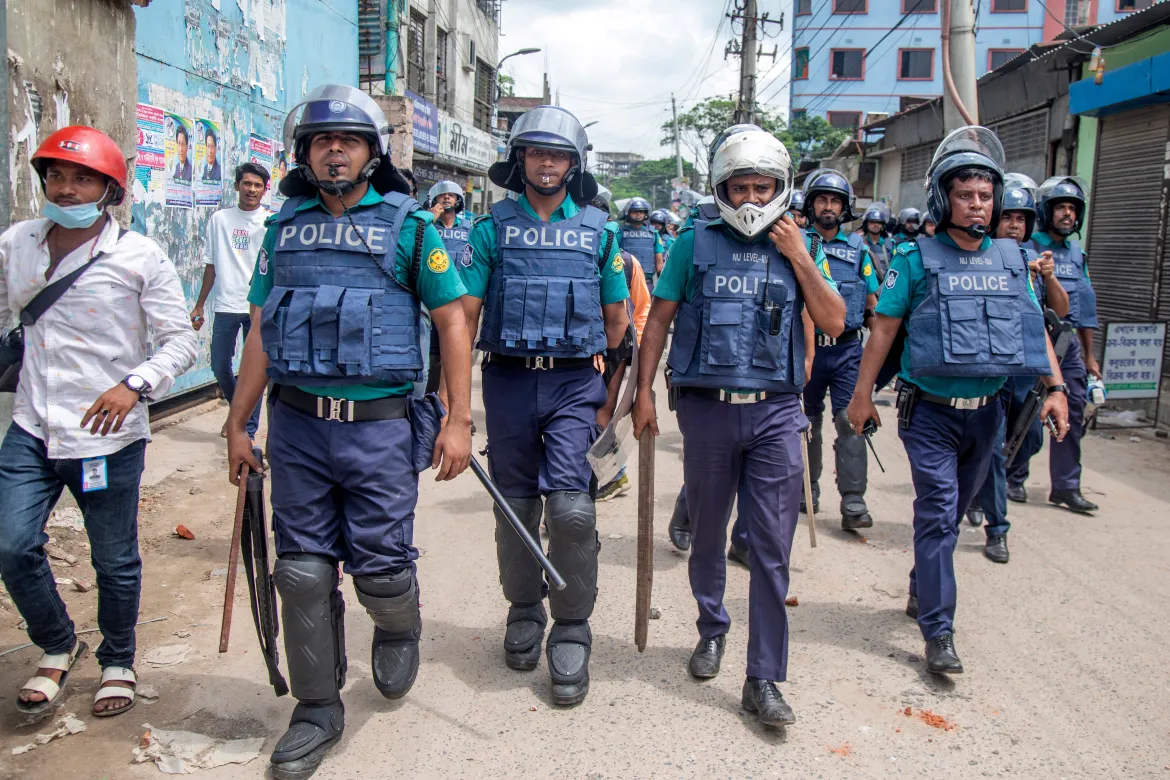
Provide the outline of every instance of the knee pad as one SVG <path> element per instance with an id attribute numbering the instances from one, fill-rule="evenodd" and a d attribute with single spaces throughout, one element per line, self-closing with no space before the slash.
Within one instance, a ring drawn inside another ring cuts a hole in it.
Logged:
<path id="1" fill-rule="evenodd" d="M 848 420 L 845 410 L 840 410 L 834 418 L 837 436 L 834 447 L 837 470 L 837 482 L 839 491 L 843 494 L 864 494 L 867 482 L 867 454 L 865 439 L 854 432 Z"/>
<path id="2" fill-rule="evenodd" d="M 411 567 L 406 567 L 395 572 L 383 575 L 354 576 L 354 585 L 358 600 L 367 611 L 375 626 L 388 634 L 396 636 L 412 636 L 416 639 L 422 634 L 417 582 Z"/>
<path id="3" fill-rule="evenodd" d="M 274 567 L 273 578 L 281 599 L 281 612 L 285 633 L 285 648 L 288 665 L 290 690 L 295 698 L 304 703 L 319 706 L 335 703 L 345 682 L 346 664 L 344 625 L 344 602 L 338 587 L 339 580 L 336 561 L 322 556 L 307 554 L 291 554 L 279 558 Z"/>
<path id="4" fill-rule="evenodd" d="M 501 585 L 506 599 L 513 604 L 533 604 L 543 600 L 546 590 L 542 569 L 497 505 L 493 509 L 496 522 L 495 536 Z M 539 539 L 539 527 L 542 510 L 542 502 L 539 498 L 508 498 L 507 502 L 524 526 L 535 539 Z"/>
<path id="5" fill-rule="evenodd" d="M 823 416 L 819 415 L 809 416 L 810 426 L 810 432 L 808 446 L 809 474 L 811 482 L 818 482 L 822 472 L 822 459 L 823 445 L 822 432 Z"/>
<path id="6" fill-rule="evenodd" d="M 597 585 L 599 541 L 596 529 L 595 505 L 586 494 L 574 491 L 557 491 L 547 498 L 546 515 L 549 537 L 549 558 L 566 580 L 567 586 L 563 591 L 549 591 L 550 610 L 555 621 L 587 620 L 592 613 L 596 599 Z"/>

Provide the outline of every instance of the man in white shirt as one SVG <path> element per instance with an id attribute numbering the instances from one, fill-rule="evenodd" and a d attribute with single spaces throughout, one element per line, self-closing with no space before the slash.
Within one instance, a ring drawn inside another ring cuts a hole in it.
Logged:
<path id="1" fill-rule="evenodd" d="M 70 490 L 83 514 L 99 591 L 97 622 L 104 639 L 96 652 L 103 679 L 92 708 L 99 718 L 124 712 L 134 704 L 135 628 L 142 582 L 137 533 L 138 495 L 150 425 L 144 399 L 162 397 L 196 358 L 197 340 L 187 320 L 182 289 L 173 263 L 150 238 L 122 230 L 105 210 L 123 200 L 127 171 L 123 153 L 112 139 L 94 128 L 73 126 L 51 134 L 31 158 L 45 193 L 44 218 L 19 222 L 0 235 L 0 325 L 23 311 L 44 287 L 84 267 L 84 272 L 35 323 L 24 325 L 24 352 L 12 423 L 0 447 L 0 576 L 26 623 L 30 640 L 43 650 L 37 673 L 19 692 L 16 708 L 27 715 L 45 712 L 58 702 L 72 667 L 89 649 L 77 637 L 44 553 L 46 518 L 65 487 Z"/>
<path id="2" fill-rule="evenodd" d="M 225 399 L 230 403 L 234 396 L 236 381 L 232 366 L 237 336 L 242 331 L 246 339 L 251 323 L 247 298 L 252 276 L 265 232 L 266 210 L 259 208 L 269 180 L 269 171 L 257 164 L 248 162 L 236 167 L 235 189 L 238 194 L 238 205 L 217 212 L 211 216 L 207 229 L 207 243 L 209 259 L 205 266 L 201 289 L 191 316 L 191 324 L 198 332 L 204 324 L 204 305 L 213 287 L 215 291 L 211 354 L 211 363 L 214 375 Z M 250 438 L 255 438 L 262 401 L 254 409 L 246 425 L 246 431 Z M 221 435 L 226 436 L 226 425 Z"/>

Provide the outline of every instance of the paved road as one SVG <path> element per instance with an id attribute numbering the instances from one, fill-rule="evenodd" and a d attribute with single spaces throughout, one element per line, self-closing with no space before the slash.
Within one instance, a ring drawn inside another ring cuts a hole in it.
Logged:
<path id="1" fill-rule="evenodd" d="M 684 668 L 696 638 L 685 560 L 665 539 L 665 523 L 681 478 L 681 437 L 666 414 L 658 449 L 658 510 L 654 603 L 661 611 L 644 654 L 632 646 L 636 493 L 600 506 L 601 589 L 593 626 L 592 689 L 584 705 L 566 710 L 551 707 L 546 665 L 524 674 L 503 667 L 501 643 L 505 608 L 497 582 L 489 501 L 469 473 L 452 484 L 424 483 L 416 530 L 423 609 L 423 666 L 413 691 L 399 703 L 382 700 L 369 679 L 370 622 L 350 597 L 346 735 L 317 778 L 454 777 L 1017 777 L 1040 778 L 1160 777 L 1170 775 L 1170 708 L 1165 693 L 1170 623 L 1165 603 L 1170 535 L 1170 445 L 1149 435 L 1087 438 L 1085 492 L 1105 508 L 1093 519 L 1036 504 L 1012 508 L 1012 564 L 997 567 L 981 556 L 982 533 L 964 525 L 956 560 L 960 581 L 957 643 L 968 673 L 947 681 L 925 673 L 918 629 L 903 613 L 910 560 L 912 487 L 903 450 L 890 426 L 875 439 L 889 474 L 875 473 L 868 498 L 877 523 L 864 537 L 840 531 L 836 495 L 827 475 L 818 547 L 811 551 L 803 523 L 794 549 L 791 678 L 783 689 L 799 721 L 782 733 L 764 730 L 738 708 L 746 647 L 747 571 L 731 568 L 726 597 L 733 623 L 721 676 L 704 684 L 689 679 Z M 182 641 L 195 647 L 196 657 L 169 670 L 142 668 L 143 679 L 161 690 L 161 700 L 114 719 L 97 721 L 85 714 L 98 675 L 92 659 L 78 675 L 64 709 L 82 713 L 90 730 L 13 758 L 10 748 L 30 741 L 36 727 L 19 727 L 10 702 L 36 659 L 33 650 L 0 657 L 0 777 L 147 778 L 159 773 L 153 766 L 128 765 L 144 723 L 226 736 L 269 736 L 264 756 L 285 726 L 293 702 L 270 695 L 240 587 L 231 653 L 215 654 L 223 577 L 208 574 L 225 563 L 233 491 L 222 475 L 221 407 L 163 429 L 152 446 L 142 528 L 147 587 L 141 616 L 170 618 L 140 629 L 140 651 Z M 265 760 L 199 773 L 206 778 L 260 778 Z M 0 611 L 0 650 L 25 641 L 11 609 Z M 68 594 L 80 624 L 93 625 L 94 594 Z M 1047 495 L 1046 451 L 1028 487 L 1034 501 Z M 188 524 L 198 536 L 192 543 L 170 535 L 176 521 Z M 919 715 L 937 713 L 954 729 L 934 728 Z"/>

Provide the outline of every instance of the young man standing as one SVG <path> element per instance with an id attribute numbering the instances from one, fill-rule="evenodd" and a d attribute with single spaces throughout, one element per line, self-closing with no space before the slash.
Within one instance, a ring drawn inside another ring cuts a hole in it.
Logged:
<path id="1" fill-rule="evenodd" d="M 214 304 L 215 318 L 212 331 L 211 362 L 214 375 L 225 399 L 230 403 L 234 396 L 236 381 L 232 366 L 238 332 L 242 331 L 245 340 L 250 330 L 249 305 L 247 299 L 252 274 L 265 232 L 264 222 L 268 214 L 260 205 L 269 181 L 269 172 L 258 164 L 248 162 L 237 167 L 234 186 L 238 196 L 237 205 L 217 212 L 210 218 L 207 229 L 207 247 L 208 257 L 198 298 L 190 317 L 196 332 L 205 324 L 204 305 L 214 286 L 216 293 Z M 258 402 L 248 420 L 246 430 L 250 438 L 255 438 L 262 403 Z M 220 435 L 226 437 L 226 421 Z"/>
<path id="2" fill-rule="evenodd" d="M 135 702 L 135 630 L 142 585 L 137 530 L 139 487 L 150 431 L 145 399 L 162 397 L 196 358 L 196 338 L 187 320 L 182 289 L 174 265 L 150 238 L 123 230 L 106 211 L 123 200 L 127 173 L 124 154 L 110 137 L 91 127 L 71 126 L 51 134 L 31 158 L 45 194 L 44 218 L 17 223 L 0 236 L 0 322 L 25 311 L 46 286 L 72 277 L 76 280 L 34 323 L 23 326 L 24 354 L 11 425 L 0 449 L 0 576 L 26 623 L 30 640 L 42 650 L 36 673 L 17 694 L 16 708 L 26 716 L 47 712 L 59 702 L 71 669 L 89 648 L 78 636 L 57 589 L 44 551 L 46 519 L 64 489 L 69 488 L 83 515 L 99 592 L 97 622 L 103 639 L 96 653 L 103 675 L 93 706 L 94 716 L 105 717 L 127 711 Z"/>

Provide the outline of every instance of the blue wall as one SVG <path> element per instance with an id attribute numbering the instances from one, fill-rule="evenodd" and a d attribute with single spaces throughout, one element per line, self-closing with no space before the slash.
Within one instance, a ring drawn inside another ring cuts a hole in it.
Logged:
<path id="1" fill-rule="evenodd" d="M 894 33 L 889 31 L 902 17 L 902 4 L 912 5 L 913 0 L 868 0 L 868 12 L 864 14 L 832 14 L 833 0 L 810 3 L 815 14 L 794 16 L 794 51 L 807 46 L 811 56 L 807 79 L 793 79 L 791 108 L 823 116 L 829 111 L 860 111 L 863 115 L 870 112 L 897 113 L 902 96 L 936 96 L 942 93 L 940 17 L 938 13 L 913 14 Z M 1025 13 L 991 13 L 991 0 L 979 0 L 976 43 L 976 63 L 978 76 L 987 72 L 990 49 L 1025 49 L 1042 39 L 1045 11 L 1039 0 L 1031 0 Z M 864 48 L 867 52 L 863 81 L 830 80 L 830 55 L 833 48 Z M 899 80 L 899 50 L 905 48 L 934 48 L 933 78 L 929 80 Z"/>
<path id="2" fill-rule="evenodd" d="M 167 0 L 136 9 L 137 26 L 138 101 L 193 118 L 197 116 L 222 121 L 221 162 L 224 178 L 223 207 L 236 203 L 230 172 L 246 158 L 249 134 L 253 133 L 278 140 L 286 113 L 309 90 L 323 83 L 357 84 L 357 0 L 217 0 L 218 11 L 211 0 Z M 151 200 L 134 203 L 134 227 L 154 238 L 175 261 L 190 305 L 197 297 L 205 260 L 205 227 L 216 207 L 170 208 Z M 211 322 L 200 331 L 201 347 L 198 363 L 175 383 L 175 394 L 214 381 L 209 362 Z"/>

